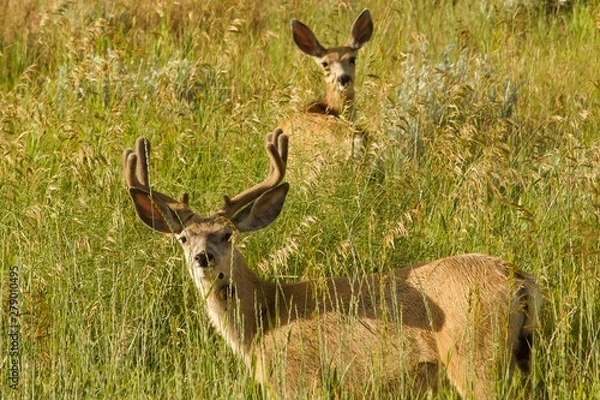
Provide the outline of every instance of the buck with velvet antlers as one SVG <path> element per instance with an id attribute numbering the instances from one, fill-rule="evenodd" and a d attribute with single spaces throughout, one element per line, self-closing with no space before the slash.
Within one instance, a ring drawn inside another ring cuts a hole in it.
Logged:
<path id="1" fill-rule="evenodd" d="M 518 367 L 526 373 L 529 367 L 532 339 L 538 313 L 539 294 L 534 278 L 495 258 L 474 254 L 451 257 L 391 271 L 387 273 L 298 282 L 265 281 L 248 267 L 243 257 L 234 247 L 235 232 L 252 231 L 266 227 L 280 214 L 289 186 L 282 182 L 286 168 L 288 141 L 279 129 L 267 136 L 266 150 L 270 159 L 270 172 L 264 181 L 232 198 L 226 196 L 223 207 L 209 217 L 203 217 L 190 210 L 187 194 L 179 201 L 150 188 L 146 156 L 150 151 L 150 143 L 142 138 L 137 139 L 135 151 L 125 151 L 125 178 L 138 215 L 146 225 L 160 232 L 175 235 L 183 248 L 188 269 L 205 302 L 207 312 L 213 325 L 231 347 L 243 360 L 270 395 L 283 398 L 353 395 L 363 398 L 383 394 L 401 396 L 408 383 L 416 391 L 435 390 L 444 375 L 464 398 L 491 399 L 495 383 Z"/>
<path id="2" fill-rule="evenodd" d="M 322 45 L 309 27 L 296 19 L 292 19 L 291 28 L 294 41 L 300 50 L 313 58 L 323 71 L 325 80 L 325 93 L 322 98 L 307 105 L 302 112 L 292 114 L 279 125 L 292 138 L 291 150 L 295 158 L 304 158 L 313 161 L 314 152 L 333 151 L 337 154 L 359 156 L 364 150 L 366 139 L 364 130 L 356 125 L 355 92 L 355 71 L 358 52 L 371 38 L 373 31 L 373 24 L 370 11 L 366 8 L 353 23 L 348 41 L 345 45 L 327 48 Z"/>

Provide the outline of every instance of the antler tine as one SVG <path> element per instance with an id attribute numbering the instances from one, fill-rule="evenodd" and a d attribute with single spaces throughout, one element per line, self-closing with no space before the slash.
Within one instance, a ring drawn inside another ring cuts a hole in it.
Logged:
<path id="1" fill-rule="evenodd" d="M 146 188 L 150 189 L 149 182 L 148 164 L 147 155 L 149 155 L 151 150 L 151 146 L 150 141 L 143 137 L 138 137 L 135 144 L 136 152 L 138 160 L 136 171 L 136 175 L 141 185 Z"/>
<path id="2" fill-rule="evenodd" d="M 278 129 L 272 133 L 276 138 L 277 150 L 283 163 L 282 167 L 284 175 L 287 163 L 288 155 L 288 136 L 284 134 L 281 129 Z"/>
<path id="3" fill-rule="evenodd" d="M 149 140 L 143 137 L 138 137 L 135 144 L 135 152 L 130 149 L 126 149 L 123 154 L 123 158 L 125 173 L 125 178 L 127 186 L 144 190 L 152 193 L 153 196 L 171 204 L 180 203 L 169 196 L 151 189 L 149 182 L 148 159 L 151 147 Z M 188 204 L 188 194 L 184 193 L 181 203 Z"/>
<path id="4" fill-rule="evenodd" d="M 271 161 L 269 167 L 269 174 L 278 173 L 277 170 L 282 171 L 280 181 L 282 180 L 285 173 L 287 163 L 288 151 L 288 138 L 279 127 L 278 129 L 266 135 L 266 139 L 265 146 Z M 279 157 L 273 158 L 269 147 L 273 145 L 275 146 L 275 151 L 278 156 Z"/>
<path id="5" fill-rule="evenodd" d="M 142 137 L 139 137 L 136 141 L 135 152 L 130 149 L 126 149 L 123 154 L 123 160 L 125 172 L 125 176 L 126 184 L 130 187 L 142 188 L 149 191 L 147 162 L 146 149 L 149 154 L 150 149 L 150 145 L 149 141 Z"/>
<path id="6" fill-rule="evenodd" d="M 226 195 L 224 197 L 224 205 L 217 213 L 231 218 L 236 212 L 262 195 L 262 194 L 275 187 L 284 179 L 288 153 L 288 139 L 281 129 L 277 129 L 267 135 L 265 147 L 270 160 L 269 172 L 264 181 L 240 193 L 232 198 Z"/>
<path id="7" fill-rule="evenodd" d="M 132 186 L 131 178 L 132 179 L 130 172 L 131 169 L 129 165 L 129 158 L 133 153 L 134 152 L 130 149 L 126 149 L 123 151 L 122 158 L 122 162 L 124 170 L 124 174 L 125 182 L 128 187 Z"/>

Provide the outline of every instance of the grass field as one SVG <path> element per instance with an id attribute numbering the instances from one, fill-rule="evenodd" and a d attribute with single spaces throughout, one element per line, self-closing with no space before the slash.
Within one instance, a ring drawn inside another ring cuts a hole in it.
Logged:
<path id="1" fill-rule="evenodd" d="M 300 279 L 372 272 L 460 253 L 481 252 L 501 257 L 537 276 L 544 290 L 543 319 L 530 386 L 544 386 L 550 399 L 600 399 L 600 3 L 596 0 L 557 3 L 532 0 L 374 1 L 188 1 L 181 2 L 0 0 L 0 115 L 0 398 L 117 398 L 260 399 L 260 391 L 245 368 L 210 327 L 176 242 L 146 228 L 136 217 L 122 177 L 121 152 L 143 134 L 153 142 L 151 172 L 157 189 L 177 195 L 188 190 L 194 208 L 204 214 L 219 207 L 224 193 L 234 193 L 262 179 L 267 167 L 262 138 L 286 115 L 321 93 L 321 71 L 294 47 L 288 24 L 293 16 L 309 24 L 326 46 L 345 42 L 351 22 L 365 6 L 370 8 L 376 25 L 373 39 L 361 52 L 357 70 L 357 99 L 362 121 L 372 134 L 371 158 L 379 160 L 376 172 L 368 164 L 330 163 L 320 171 L 318 178 L 293 185 L 281 216 L 269 229 L 246 236 L 240 243 L 247 260 L 267 279 Z M 500 398 L 528 398 L 527 388 L 500 386 Z M 439 398 L 457 398 L 455 391 L 447 390 Z"/>

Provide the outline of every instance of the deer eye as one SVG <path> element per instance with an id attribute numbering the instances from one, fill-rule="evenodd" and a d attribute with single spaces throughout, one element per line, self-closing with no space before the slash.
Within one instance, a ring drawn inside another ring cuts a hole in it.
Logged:
<path id="1" fill-rule="evenodd" d="M 321 61 L 321 65 L 323 68 L 327 68 L 329 64 L 328 62 L 324 61 L 322 63 Z"/>
<path id="2" fill-rule="evenodd" d="M 178 240 L 179 240 L 181 244 L 183 244 L 187 243 L 187 237 L 183 236 L 179 237 Z"/>
<path id="3" fill-rule="evenodd" d="M 224 233 L 222 237 L 222 241 L 225 242 L 229 242 L 231 238 L 232 234 L 231 232 L 226 232 L 228 233 Z"/>
<path id="4" fill-rule="evenodd" d="M 356 57 L 351 57 L 349 60 L 350 63 L 354 65 L 356 62 Z"/>

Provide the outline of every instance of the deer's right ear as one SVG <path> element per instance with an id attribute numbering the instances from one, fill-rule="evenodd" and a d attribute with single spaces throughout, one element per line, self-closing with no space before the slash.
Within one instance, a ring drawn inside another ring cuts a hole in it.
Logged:
<path id="1" fill-rule="evenodd" d="M 319 42 L 310 28 L 296 19 L 291 19 L 291 27 L 294 41 L 299 48 L 306 54 L 315 57 L 321 57 L 325 54 L 326 50 Z"/>
<path id="2" fill-rule="evenodd" d="M 289 187 L 289 183 L 284 183 L 264 193 L 252 203 L 237 213 L 231 220 L 231 221 L 240 232 L 246 232 L 258 230 L 267 226 L 275 220 L 279 215 L 282 209 Z"/>
<path id="3" fill-rule="evenodd" d="M 353 24 L 349 41 L 349 46 L 355 49 L 359 49 L 366 43 L 370 40 L 373 33 L 373 24 L 371 15 L 369 10 L 365 9 L 357 18 Z"/>
<path id="4" fill-rule="evenodd" d="M 179 214 L 167 204 L 156 197 L 152 198 L 149 192 L 135 187 L 130 187 L 129 194 L 132 199 L 138 216 L 146 225 L 155 230 L 162 233 L 180 233 L 183 229 Z"/>

